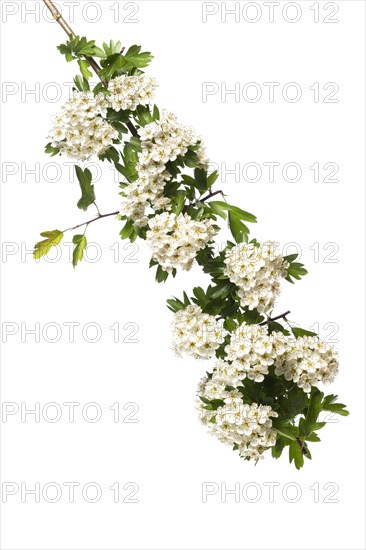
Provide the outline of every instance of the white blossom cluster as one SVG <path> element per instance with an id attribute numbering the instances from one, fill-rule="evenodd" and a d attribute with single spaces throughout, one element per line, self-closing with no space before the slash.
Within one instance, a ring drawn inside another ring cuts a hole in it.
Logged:
<path id="1" fill-rule="evenodd" d="M 73 96 L 62 108 L 61 112 L 54 117 L 54 123 L 49 135 L 53 146 L 71 158 L 82 161 L 88 160 L 94 155 L 101 155 L 113 144 L 113 140 L 118 139 L 118 132 L 105 120 L 108 104 L 103 94 L 98 94 L 95 98 L 92 92 L 75 92 Z"/>
<path id="2" fill-rule="evenodd" d="M 227 364 L 228 376 L 231 385 L 235 385 L 240 381 L 247 377 L 256 382 L 262 382 L 268 373 L 268 368 L 286 351 L 287 343 L 285 336 L 279 332 L 274 332 L 269 336 L 267 326 L 251 325 L 247 325 L 243 324 L 233 333 L 230 342 L 225 348 L 226 358 L 231 364 Z"/>
<path id="3" fill-rule="evenodd" d="M 121 110 L 136 110 L 138 105 L 147 105 L 151 103 L 154 93 L 158 86 L 156 80 L 153 78 L 143 74 L 130 76 L 124 75 L 116 77 L 109 82 L 108 87 L 110 94 L 107 98 L 109 105 L 114 111 L 118 112 Z"/>
<path id="4" fill-rule="evenodd" d="M 272 332 L 269 336 L 267 326 L 251 325 L 242 325 L 233 333 L 229 344 L 225 347 L 226 361 L 217 366 L 213 381 L 225 381 L 225 384 L 235 386 L 247 377 L 256 382 L 262 382 L 268 373 L 268 367 L 275 364 L 275 374 L 284 376 L 286 380 L 294 382 L 307 393 L 320 382 L 327 383 L 333 382 L 338 372 L 339 365 L 337 352 L 334 347 L 315 337 L 304 336 L 295 340 L 291 337 L 285 336 L 280 332 Z"/>
<path id="5" fill-rule="evenodd" d="M 139 161 L 137 167 L 138 179 L 126 187 L 124 199 L 122 203 L 121 215 L 131 218 L 138 227 L 145 227 L 148 223 L 147 210 L 152 208 L 154 212 L 169 208 L 169 199 L 163 196 L 164 186 L 171 176 L 166 169 L 167 162 L 176 160 L 178 156 L 186 154 L 189 146 L 194 146 L 199 142 L 199 138 L 191 128 L 179 124 L 175 116 L 171 113 L 163 113 L 163 118 L 146 125 L 138 130 L 142 145 L 142 151 L 139 155 Z M 201 147 L 197 153 L 202 164 L 208 163 L 204 151 Z"/>
<path id="6" fill-rule="evenodd" d="M 280 282 L 281 278 L 286 277 L 289 265 L 280 254 L 275 251 L 275 243 L 268 241 L 257 247 L 253 244 L 240 243 L 226 252 L 225 265 L 226 263 L 225 273 L 229 278 L 232 283 L 236 284 L 239 289 L 238 293 L 243 307 L 247 306 L 251 311 L 255 308 L 261 313 L 266 312 L 274 306 L 276 298 L 280 292 Z"/>
<path id="7" fill-rule="evenodd" d="M 184 270 L 189 270 L 192 266 L 194 260 L 198 251 L 206 246 L 212 239 L 215 233 L 212 221 L 208 219 L 202 220 L 194 220 L 187 214 L 180 214 L 177 216 L 172 213 L 164 212 L 150 219 L 149 223 L 150 229 L 147 233 L 146 239 L 152 250 L 152 258 L 159 263 L 162 268 L 169 273 L 175 268 L 181 267 Z"/>
<path id="8" fill-rule="evenodd" d="M 206 376 L 201 381 L 198 388 L 198 395 L 197 408 L 201 422 L 208 427 L 210 433 L 218 438 L 221 442 L 235 447 L 242 458 L 258 460 L 263 457 L 263 452 L 276 443 L 276 432 L 272 428 L 272 422 L 271 417 L 278 417 L 277 413 L 269 406 L 253 403 L 249 405 L 244 403 L 239 390 L 225 391 L 225 388 L 217 391 L 213 390 L 214 386 L 223 387 L 212 379 L 208 380 Z M 218 399 L 224 400 L 224 404 L 215 410 L 207 410 L 204 402 L 200 398 L 207 400 Z M 218 365 L 221 368 L 221 360 Z"/>
<path id="9" fill-rule="evenodd" d="M 135 225 L 139 227 L 145 227 L 149 221 L 147 214 L 147 209 L 152 208 L 156 211 L 162 210 L 170 208 L 170 200 L 162 195 L 166 183 L 172 176 L 166 171 L 152 175 L 140 175 L 138 180 L 129 184 L 125 189 L 124 196 L 121 206 L 120 214 L 133 220 Z"/>
<path id="10" fill-rule="evenodd" d="M 49 135 L 53 146 L 71 158 L 82 161 L 88 160 L 94 155 L 101 155 L 113 144 L 113 140 L 118 139 L 118 133 L 106 119 L 107 108 L 111 108 L 116 111 L 125 110 L 135 110 L 138 105 L 145 105 L 150 103 L 157 85 L 155 79 L 142 75 L 136 76 L 119 76 L 109 82 L 108 89 L 110 94 L 105 96 L 102 92 L 96 96 L 91 92 L 75 92 L 73 96 L 63 107 L 61 111 L 54 118 L 54 123 Z"/>
<path id="11" fill-rule="evenodd" d="M 328 383 L 333 382 L 338 373 L 339 367 L 338 354 L 335 348 L 321 340 L 308 336 L 298 338 L 294 341 L 289 341 L 285 353 L 276 359 L 276 365 L 275 374 L 284 376 L 287 381 L 291 380 L 297 384 L 304 392 L 309 393 L 312 386 L 316 386 L 319 382 Z"/>
<path id="12" fill-rule="evenodd" d="M 217 322 L 214 316 L 202 312 L 200 307 L 192 304 L 177 312 L 174 317 L 173 326 L 173 350 L 179 356 L 185 353 L 192 356 L 197 359 L 207 359 L 213 356 L 217 348 L 223 343 L 226 333 L 222 326 L 222 323 Z"/>

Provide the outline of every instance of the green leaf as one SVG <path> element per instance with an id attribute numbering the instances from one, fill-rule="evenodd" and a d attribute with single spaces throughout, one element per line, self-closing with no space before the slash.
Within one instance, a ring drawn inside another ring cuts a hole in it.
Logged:
<path id="1" fill-rule="evenodd" d="M 93 52 L 92 56 L 95 57 L 104 58 L 106 57 L 106 53 L 100 48 L 94 45 Z"/>
<path id="2" fill-rule="evenodd" d="M 209 297 L 210 299 L 214 300 L 218 298 L 226 298 L 229 294 L 232 288 L 232 284 L 224 282 L 224 283 L 218 285 L 212 288 L 212 292 L 210 292 Z"/>
<path id="3" fill-rule="evenodd" d="M 290 332 L 286 329 L 283 327 L 283 325 L 275 321 L 268 321 L 267 325 L 269 334 L 270 334 L 273 332 L 280 332 L 287 336 L 291 335 L 290 334 Z"/>
<path id="4" fill-rule="evenodd" d="M 290 424 L 286 421 L 275 419 L 272 423 L 272 428 L 279 434 L 284 437 L 293 441 L 296 441 L 296 439 L 298 435 L 298 429 L 297 427 Z"/>
<path id="5" fill-rule="evenodd" d="M 158 107 L 155 105 L 154 104 L 153 112 L 152 116 L 154 121 L 159 120 L 160 118 L 160 113 Z"/>
<path id="6" fill-rule="evenodd" d="M 329 405 L 327 409 L 323 409 L 325 410 L 333 412 L 342 416 L 349 416 L 350 413 L 349 412 L 346 408 L 345 410 L 346 405 L 342 404 L 336 404 L 332 405 Z"/>
<path id="7" fill-rule="evenodd" d="M 93 73 L 89 70 L 90 64 L 87 60 L 83 60 L 79 59 L 78 62 L 82 76 L 87 80 L 89 80 L 93 75 Z"/>
<path id="8" fill-rule="evenodd" d="M 235 206 L 229 204 L 223 201 L 211 201 L 208 205 L 212 206 L 213 202 L 215 206 L 233 213 L 236 214 L 239 219 L 242 220 L 246 221 L 250 223 L 255 223 L 257 222 L 257 218 L 253 215 Z"/>
<path id="9" fill-rule="evenodd" d="M 238 327 L 238 326 L 237 322 L 229 317 L 226 317 L 223 325 L 225 329 L 231 332 L 234 332 Z"/>
<path id="10" fill-rule="evenodd" d="M 314 431 L 307 436 L 305 438 L 306 441 L 315 442 L 319 442 L 321 441 L 318 435 Z"/>
<path id="11" fill-rule="evenodd" d="M 294 263 L 290 263 L 290 267 L 289 265 L 287 272 L 287 276 L 285 278 L 288 282 L 294 283 L 293 279 L 299 280 L 305 275 L 309 272 L 305 269 L 302 263 L 292 262 Z"/>
<path id="12" fill-rule="evenodd" d="M 216 170 L 210 174 L 207 178 L 207 188 L 210 189 L 214 184 L 218 178 L 219 176 L 219 174 L 217 170 Z"/>
<path id="13" fill-rule="evenodd" d="M 74 82 L 77 88 L 80 92 L 86 92 L 90 91 L 90 87 L 87 79 L 84 78 L 79 75 L 78 75 L 74 78 Z M 94 89 L 93 92 L 95 91 Z"/>
<path id="14" fill-rule="evenodd" d="M 107 149 L 105 153 L 99 155 L 99 159 L 103 161 L 107 160 L 112 163 L 113 162 L 116 166 L 116 164 L 119 160 L 119 154 L 116 148 L 112 146 Z"/>
<path id="15" fill-rule="evenodd" d="M 296 339 L 301 337 L 308 336 L 314 336 L 316 337 L 319 336 L 315 333 L 311 331 L 306 330 L 301 328 L 292 327 L 291 330 Z"/>
<path id="16" fill-rule="evenodd" d="M 132 138 L 131 136 L 129 143 L 133 149 L 136 153 L 140 153 L 142 152 L 142 148 L 141 141 L 139 137 L 133 136 Z M 127 122 L 129 119 L 129 117 L 125 117 L 128 119 L 124 122 Z"/>
<path id="17" fill-rule="evenodd" d="M 120 41 L 119 41 L 115 43 L 114 41 L 110 40 L 110 42 L 108 46 L 106 43 L 103 43 L 103 45 L 104 51 L 106 56 L 110 56 L 114 54 L 120 54 L 122 47 L 122 45 Z"/>
<path id="18" fill-rule="evenodd" d="M 122 56 L 118 53 L 111 55 L 102 61 L 102 67 L 103 67 L 98 76 L 103 80 L 110 80 L 119 75 L 119 70 L 123 68 L 123 63 Z"/>
<path id="19" fill-rule="evenodd" d="M 281 415 L 287 415 L 290 419 L 294 418 L 298 415 L 303 413 L 308 403 L 308 397 L 306 393 L 300 388 L 295 384 L 294 387 L 283 397 L 279 398 L 280 409 L 281 411 Z"/>
<path id="20" fill-rule="evenodd" d="M 45 152 L 50 155 L 53 156 L 57 155 L 60 151 L 60 149 L 58 148 L 53 147 L 51 143 L 48 143 L 45 148 Z"/>
<path id="21" fill-rule="evenodd" d="M 82 37 L 79 43 L 75 49 L 76 54 L 79 56 L 92 56 L 96 55 L 96 52 L 101 50 L 95 48 L 95 41 L 89 41 L 84 37 Z"/>
<path id="22" fill-rule="evenodd" d="M 186 305 L 182 302 L 176 298 L 174 297 L 173 299 L 167 299 L 168 309 L 175 313 L 186 308 Z"/>
<path id="23" fill-rule="evenodd" d="M 156 281 L 159 283 L 164 282 L 168 279 L 169 273 L 164 270 L 160 265 L 158 265 L 156 275 Z"/>
<path id="24" fill-rule="evenodd" d="M 346 405 L 341 403 L 332 403 L 337 399 L 337 395 L 330 395 L 325 397 L 323 402 L 322 405 L 322 410 L 328 411 L 343 416 L 347 416 L 351 413 L 346 409 Z"/>
<path id="25" fill-rule="evenodd" d="M 256 324 L 260 323 L 264 321 L 264 316 L 261 315 L 256 309 L 250 310 L 246 307 L 245 310 L 241 317 L 242 321 L 246 323 L 247 324 Z"/>
<path id="26" fill-rule="evenodd" d="M 138 154 L 135 149 L 134 146 L 127 142 L 124 147 L 123 153 L 122 155 L 124 166 L 120 165 L 121 164 L 116 165 L 117 170 L 124 175 L 128 182 L 132 183 L 138 179 L 137 167 L 138 159 Z"/>
<path id="27" fill-rule="evenodd" d="M 125 60 L 127 60 L 129 69 L 136 68 L 143 68 L 149 65 L 153 57 L 150 52 L 141 52 L 141 46 L 133 45 L 128 50 L 124 56 Z"/>
<path id="28" fill-rule="evenodd" d="M 66 61 L 69 62 L 73 61 L 74 57 L 73 52 L 72 54 L 72 49 L 68 43 L 57 46 L 57 48 L 60 52 L 60 53 L 66 57 Z"/>
<path id="29" fill-rule="evenodd" d="M 76 175 L 77 175 L 82 193 L 82 197 L 77 204 L 78 208 L 86 211 L 90 205 L 94 203 L 96 198 L 95 196 L 94 187 L 91 183 L 92 181 L 92 175 L 89 169 L 84 170 L 78 166 L 75 166 Z"/>
<path id="30" fill-rule="evenodd" d="M 229 227 L 236 243 L 247 242 L 247 236 L 249 233 L 249 228 L 242 222 L 245 221 L 252 223 L 256 223 L 256 217 L 251 214 L 223 201 L 210 201 L 208 204 L 214 214 L 223 218 L 224 220 L 228 216 Z"/>
<path id="31" fill-rule="evenodd" d="M 96 96 L 100 93 L 102 93 L 105 95 L 107 95 L 109 93 L 107 88 L 104 86 L 102 82 L 100 82 L 93 88 L 93 92 L 94 96 Z"/>
<path id="32" fill-rule="evenodd" d="M 52 230 L 54 231 L 49 231 L 41 233 L 41 236 L 46 239 L 35 244 L 33 255 L 34 259 L 39 259 L 43 256 L 47 254 L 52 247 L 58 245 L 62 239 L 64 234 L 58 230 Z"/>
<path id="33" fill-rule="evenodd" d="M 206 406 L 204 408 L 207 410 L 216 410 L 220 407 L 223 407 L 225 404 L 225 400 L 215 399 L 210 400 L 202 397 L 199 398 L 204 402 Z"/>
<path id="34" fill-rule="evenodd" d="M 133 220 L 129 219 L 128 220 L 120 232 L 121 239 L 129 239 L 131 236 L 134 230 Z"/>
<path id="35" fill-rule="evenodd" d="M 208 302 L 208 299 L 204 290 L 200 287 L 195 287 L 193 290 L 193 294 L 196 298 L 192 300 L 203 309 Z"/>
<path id="36" fill-rule="evenodd" d="M 217 201 L 212 201 L 208 203 L 209 208 L 210 207 L 214 214 L 219 216 L 224 219 L 226 219 L 227 218 L 226 209 L 221 207 L 218 203 L 217 205 Z"/>
<path id="37" fill-rule="evenodd" d="M 183 291 L 184 303 L 185 307 L 189 306 L 191 302 L 190 301 L 188 296 L 185 291 L 184 293 Z"/>
<path id="38" fill-rule="evenodd" d="M 319 389 L 313 387 L 311 391 L 310 399 L 307 413 L 305 418 L 307 422 L 311 422 L 312 423 L 316 422 L 320 412 L 322 409 L 322 402 L 324 395 Z"/>
<path id="39" fill-rule="evenodd" d="M 87 246 L 87 240 L 85 236 L 86 235 L 75 235 L 73 238 L 73 243 L 75 246 L 75 248 L 73 252 L 73 265 L 75 268 L 78 263 L 78 262 L 82 261 L 84 254 L 84 252 Z"/>
<path id="40" fill-rule="evenodd" d="M 294 262 L 297 258 L 298 256 L 299 255 L 295 253 L 295 254 L 285 256 L 284 259 L 286 261 L 290 263 Z"/>
<path id="41" fill-rule="evenodd" d="M 274 447 L 273 445 L 271 452 L 273 457 L 277 459 L 280 457 L 285 447 L 286 446 L 290 444 L 290 441 L 286 438 L 279 436 L 276 441 L 276 443 Z"/>
<path id="42" fill-rule="evenodd" d="M 202 193 L 206 191 L 208 187 L 207 180 L 207 171 L 201 168 L 195 168 L 194 171 L 194 175 L 195 187 Z"/>
<path id="43" fill-rule="evenodd" d="M 127 127 L 123 124 L 117 121 L 112 121 L 111 123 L 114 128 L 118 131 L 119 135 L 119 139 L 123 138 L 122 137 L 122 134 L 127 134 L 128 132 L 128 131 Z"/>
<path id="44" fill-rule="evenodd" d="M 314 422 L 312 425 L 312 430 L 315 431 L 320 429 L 324 427 L 328 423 L 324 422 Z"/>
<path id="45" fill-rule="evenodd" d="M 244 403 L 250 404 L 253 403 L 258 403 L 262 392 L 260 384 L 257 383 L 247 378 L 242 381 L 243 386 L 238 386 L 237 388 L 242 394 Z"/>
<path id="46" fill-rule="evenodd" d="M 322 406 L 323 408 L 329 404 L 330 404 L 336 401 L 338 397 L 338 396 L 334 394 L 330 394 L 325 397 L 324 398 Z"/>
<path id="47" fill-rule="evenodd" d="M 151 114 L 149 106 L 138 105 L 136 109 L 134 115 L 135 113 L 135 118 L 137 119 L 140 126 L 144 126 L 154 121 L 152 114 Z"/>
<path id="48" fill-rule="evenodd" d="M 306 436 L 315 430 L 323 427 L 326 423 L 318 423 L 317 421 L 319 414 L 322 409 L 322 402 L 324 394 L 317 389 L 313 387 L 311 391 L 310 398 L 308 404 L 306 413 L 305 418 L 300 419 L 299 428 L 300 434 Z"/>
<path id="49" fill-rule="evenodd" d="M 174 201 L 172 201 L 172 212 L 178 216 L 182 211 L 184 207 L 186 199 L 186 192 L 184 191 L 177 191 Z"/>
<path id="50" fill-rule="evenodd" d="M 245 226 L 237 215 L 229 211 L 228 216 L 228 221 L 230 230 L 233 236 L 236 243 L 241 243 L 247 241 L 247 237 L 249 230 L 247 226 Z"/>
<path id="51" fill-rule="evenodd" d="M 290 444 L 289 449 L 289 454 L 290 464 L 293 460 L 294 461 L 296 469 L 300 469 L 304 464 L 304 459 L 303 452 L 300 446 L 297 441 L 295 441 Z"/>

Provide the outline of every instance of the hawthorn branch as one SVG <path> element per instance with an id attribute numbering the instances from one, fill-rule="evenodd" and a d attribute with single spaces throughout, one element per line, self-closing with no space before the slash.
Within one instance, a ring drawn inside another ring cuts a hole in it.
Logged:
<path id="1" fill-rule="evenodd" d="M 198 204 L 199 203 L 203 203 L 205 202 L 214 196 L 221 193 L 224 199 L 224 195 L 222 190 L 217 190 L 219 191 L 211 192 L 205 197 L 198 199 L 195 201 L 189 204 L 190 205 L 194 206 Z"/>
<path id="2" fill-rule="evenodd" d="M 218 194 L 222 194 L 223 196 L 223 191 L 221 190 L 217 190 L 219 191 L 211 192 L 206 196 L 201 199 L 200 198 L 198 202 L 204 202 L 208 200 Z"/>
<path id="3" fill-rule="evenodd" d="M 76 36 L 72 29 L 54 4 L 52 0 L 43 0 L 44 4 L 48 7 L 53 17 L 58 23 L 61 27 L 66 33 L 70 39 Z M 107 88 L 108 83 L 102 80 L 99 75 L 101 68 L 94 58 L 89 56 L 84 56 L 96 74 Z M 131 121 L 128 121 L 126 124 L 131 133 L 134 137 L 138 137 L 138 133 L 135 127 Z"/>
<path id="4" fill-rule="evenodd" d="M 259 326 L 262 326 L 274 321 L 281 319 L 285 319 L 287 315 L 291 313 L 290 311 L 286 311 L 286 312 L 273 318 L 270 318 L 270 317 L 265 321 L 260 323 Z"/>
<path id="5" fill-rule="evenodd" d="M 92 223 L 106 217 L 115 216 L 119 214 L 119 211 L 116 211 L 111 213 L 105 214 L 100 214 L 96 217 L 88 221 L 77 225 L 73 227 L 67 229 L 62 232 L 65 232 L 77 229 L 81 227 L 86 226 L 86 228 Z"/>

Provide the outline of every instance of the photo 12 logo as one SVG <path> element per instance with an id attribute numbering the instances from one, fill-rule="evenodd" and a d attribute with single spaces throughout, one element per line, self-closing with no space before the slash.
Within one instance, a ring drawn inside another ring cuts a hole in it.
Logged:
<path id="1" fill-rule="evenodd" d="M 244 484 L 237 482 L 233 483 L 221 482 L 203 482 L 201 489 L 201 499 L 204 504 L 212 502 L 231 503 L 251 503 L 266 502 L 271 504 L 281 502 L 293 504 L 305 499 L 305 497 L 310 495 L 313 502 L 316 503 L 322 502 L 324 503 L 335 504 L 339 503 L 338 495 L 340 488 L 338 484 L 334 482 L 329 482 L 322 484 L 316 482 L 309 486 L 303 487 L 297 482 L 289 482 L 284 484 L 279 482 L 269 481 L 260 483 L 252 481 Z"/>
<path id="2" fill-rule="evenodd" d="M 220 2 L 202 2 L 201 19 L 203 23 L 226 23 L 230 24 L 277 23 L 282 22 L 291 24 L 306 22 L 332 24 L 340 22 L 339 16 L 340 6 L 337 2 L 306 2 L 252 1 L 222 1 Z"/>
<path id="3" fill-rule="evenodd" d="M 89 1 L 63 1 L 61 2 L 53 2 L 55 6 L 71 24 L 77 21 L 83 21 L 90 24 L 103 23 L 114 23 L 135 24 L 140 23 L 140 17 L 141 3 L 126 1 L 118 1 L 114 2 L 102 1 L 97 2 Z M 44 22 L 53 23 L 55 22 L 47 7 L 39 0 L 29 0 L 25 1 L 2 1 L 0 4 L 2 24 L 15 19 L 19 22 L 24 23 L 37 23 Z"/>
<path id="4" fill-rule="evenodd" d="M 67 401 L 60 403 L 56 402 L 40 403 L 12 402 L 2 402 L 1 411 L 1 423 L 14 425 L 12 424 L 19 422 L 23 424 L 28 423 L 34 423 L 38 424 L 44 422 L 51 424 L 55 424 L 60 422 L 72 424 L 77 423 L 82 423 L 95 424 L 101 421 L 111 421 L 116 424 L 122 423 L 129 424 L 135 424 L 139 423 L 138 415 L 140 408 L 138 404 L 134 402 L 130 402 L 122 403 L 116 402 L 109 406 L 101 403 L 93 402 L 84 403 Z"/>
<path id="5" fill-rule="evenodd" d="M 59 502 L 72 504 L 79 502 L 84 502 L 88 504 L 95 504 L 103 500 L 115 503 L 119 503 L 138 504 L 140 501 L 138 496 L 140 489 L 139 484 L 134 481 L 124 482 L 114 482 L 110 487 L 95 481 L 83 483 L 78 481 L 68 481 L 60 482 L 52 481 L 47 483 L 35 482 L 20 482 L 9 481 L 1 483 L 1 500 L 3 504 L 10 504 L 16 502 L 24 504 L 32 504 L 47 503 L 54 504 Z"/>
<path id="6" fill-rule="evenodd" d="M 337 104 L 339 100 L 338 94 L 341 90 L 337 82 L 325 82 L 327 83 L 314 82 L 310 84 L 299 83 L 294 81 L 281 83 L 277 81 L 259 82 L 252 81 L 243 83 L 241 82 L 226 82 L 206 81 L 202 83 L 202 102 L 206 103 L 213 98 L 216 102 L 227 103 L 235 103 L 246 102 L 251 104 L 261 102 L 273 104 L 278 102 L 297 103 L 301 101 L 305 102 Z"/>

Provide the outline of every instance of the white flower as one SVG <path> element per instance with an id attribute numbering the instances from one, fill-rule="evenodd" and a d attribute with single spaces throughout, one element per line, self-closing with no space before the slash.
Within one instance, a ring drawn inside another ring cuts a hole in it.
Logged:
<path id="1" fill-rule="evenodd" d="M 164 212 L 152 218 L 149 221 L 150 230 L 147 232 L 146 239 L 152 250 L 152 258 L 159 263 L 165 271 L 170 272 L 175 268 L 181 267 L 184 270 L 189 270 L 192 266 L 194 260 L 198 251 L 206 246 L 212 239 L 215 233 L 211 220 L 207 219 L 203 220 L 194 220 L 187 214 L 179 214 L 178 216 Z"/>
<path id="2" fill-rule="evenodd" d="M 304 392 L 309 393 L 312 386 L 317 386 L 318 382 L 329 383 L 333 382 L 339 370 L 338 355 L 336 349 L 332 346 L 315 337 L 305 336 L 293 341 L 289 341 L 287 348 L 276 361 L 276 365 L 275 374 L 284 376 L 286 380 L 295 382 Z"/>
<path id="3" fill-rule="evenodd" d="M 177 312 L 174 317 L 173 326 L 173 349 L 178 356 L 180 356 L 185 353 L 199 359 L 207 359 L 214 355 L 216 349 L 221 345 L 227 332 L 222 328 L 222 323 L 216 321 L 215 317 L 202 312 L 200 307 L 192 304 Z M 210 392 L 216 392 L 213 386 Z"/>
<path id="4" fill-rule="evenodd" d="M 114 110 L 118 112 L 121 110 L 136 110 L 138 105 L 147 105 L 151 103 L 155 91 L 158 85 L 155 79 L 145 75 L 129 76 L 123 75 L 115 78 L 109 82 L 108 87 L 110 94 L 107 98 L 110 107 Z"/>
<path id="5" fill-rule="evenodd" d="M 275 374 L 279 376 L 283 375 L 287 381 L 293 381 L 307 393 L 320 382 L 329 383 L 334 380 L 338 372 L 338 356 L 335 348 L 314 337 L 305 336 L 295 340 L 291 337 L 285 336 L 280 332 L 272 332 L 269 336 L 267 325 L 242 325 L 232 334 L 230 342 L 225 348 L 226 356 L 226 374 L 229 385 L 235 386 L 237 382 L 247 377 L 256 382 L 262 382 L 267 374 L 271 365 L 275 365 Z M 213 379 L 216 379 L 217 375 L 214 371 Z M 222 370 L 222 365 L 217 371 Z"/>
<path id="6" fill-rule="evenodd" d="M 235 368 L 238 374 L 237 378 L 241 380 L 247 377 L 257 382 L 262 382 L 268 373 L 268 367 L 274 364 L 278 355 L 278 350 L 282 353 L 285 340 L 284 334 L 278 332 L 274 332 L 269 336 L 267 326 L 251 325 L 241 325 L 232 335 L 230 342 L 225 349 L 227 355 L 226 359 L 231 362 L 231 368 Z"/>
<path id="7" fill-rule="evenodd" d="M 222 442 L 231 446 L 235 445 L 239 452 L 240 456 L 246 459 L 256 459 L 263 458 L 263 452 L 269 448 L 275 445 L 277 433 L 272 428 L 272 417 L 278 417 L 277 413 L 269 406 L 254 403 L 250 405 L 243 402 L 242 395 L 239 390 L 226 391 L 224 381 L 219 382 L 216 378 L 217 371 L 223 368 L 223 361 L 218 361 L 211 379 L 203 378 L 198 387 L 197 409 L 202 423 L 209 429 L 210 433 L 216 437 Z M 221 400 L 225 403 L 214 410 L 207 409 L 207 400 L 211 401 L 215 399 Z"/>
<path id="8" fill-rule="evenodd" d="M 98 94 L 95 98 L 93 93 L 75 92 L 72 98 L 62 107 L 62 111 L 54 117 L 54 125 L 51 130 L 49 136 L 52 141 L 52 146 L 59 149 L 61 153 L 65 154 L 71 158 L 83 161 L 88 160 L 94 155 L 101 155 L 113 144 L 113 140 L 118 139 L 118 133 L 104 118 L 106 115 L 107 103 L 103 94 Z"/>
<path id="9" fill-rule="evenodd" d="M 251 310 L 256 308 L 260 313 L 264 313 L 274 306 L 276 298 L 280 291 L 280 279 L 287 276 L 287 269 L 289 265 L 280 254 L 276 253 L 274 243 L 268 241 L 257 247 L 252 244 L 241 243 L 226 252 L 225 262 L 226 266 L 225 272 L 229 279 L 239 288 L 238 293 L 243 307 L 247 306 Z"/>

